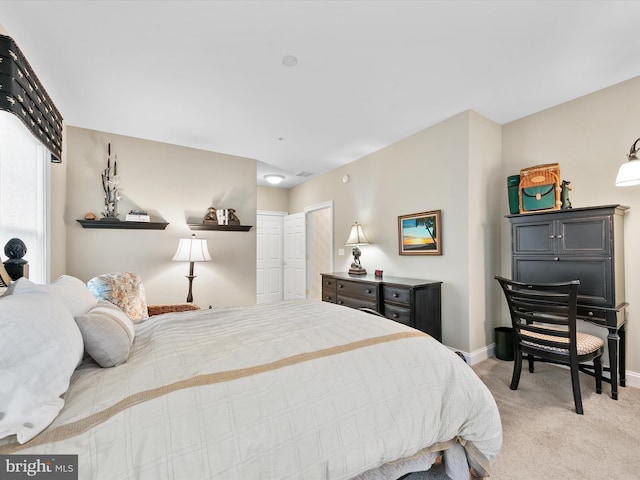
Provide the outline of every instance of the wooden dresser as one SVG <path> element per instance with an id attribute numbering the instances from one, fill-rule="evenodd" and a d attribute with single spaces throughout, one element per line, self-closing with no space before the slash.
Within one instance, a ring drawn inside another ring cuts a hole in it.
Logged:
<path id="1" fill-rule="evenodd" d="M 397 277 L 376 277 L 372 275 L 356 276 L 345 273 L 327 273 L 322 275 L 322 300 L 354 308 L 369 308 L 389 318 L 427 333 L 439 341 L 442 341 L 441 316 L 441 282 Z"/>

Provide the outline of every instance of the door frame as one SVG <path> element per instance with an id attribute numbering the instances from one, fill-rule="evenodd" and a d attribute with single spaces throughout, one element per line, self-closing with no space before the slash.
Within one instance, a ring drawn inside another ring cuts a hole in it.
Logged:
<path id="1" fill-rule="evenodd" d="M 329 266 L 332 273 L 334 269 L 334 204 L 333 200 L 324 202 L 303 208 L 306 216 L 311 212 L 329 208 L 329 226 L 330 230 L 329 235 L 330 241 Z M 304 226 L 306 227 L 307 256 L 306 260 L 307 264 L 306 273 L 306 291 L 310 292 L 310 285 L 312 285 L 314 276 L 318 275 L 322 272 L 313 272 L 309 265 L 309 261 L 312 256 L 312 252 L 310 250 L 308 223 Z"/>

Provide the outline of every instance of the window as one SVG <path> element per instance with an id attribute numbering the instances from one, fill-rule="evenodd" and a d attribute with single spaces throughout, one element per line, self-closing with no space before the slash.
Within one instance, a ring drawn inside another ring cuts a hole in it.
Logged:
<path id="1" fill-rule="evenodd" d="M 9 239 L 16 237 L 21 239 L 27 247 L 27 253 L 24 258 L 29 262 L 29 278 L 36 283 L 45 283 L 49 281 L 50 267 L 50 232 L 49 225 L 50 219 L 49 204 L 50 152 L 33 136 L 16 116 L 7 112 L 0 112 L 0 256 L 5 262 L 4 246 Z"/>

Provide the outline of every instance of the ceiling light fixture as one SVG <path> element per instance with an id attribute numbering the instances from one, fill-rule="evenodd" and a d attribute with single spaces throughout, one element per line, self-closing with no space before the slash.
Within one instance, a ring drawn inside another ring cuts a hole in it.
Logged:
<path id="1" fill-rule="evenodd" d="M 283 175 L 275 174 L 268 174 L 263 177 L 271 184 L 276 185 L 282 182 L 285 178 Z"/>
<path id="2" fill-rule="evenodd" d="M 291 55 L 286 55 L 282 57 L 282 64 L 287 67 L 294 67 L 296 66 L 298 61 L 296 57 Z"/>

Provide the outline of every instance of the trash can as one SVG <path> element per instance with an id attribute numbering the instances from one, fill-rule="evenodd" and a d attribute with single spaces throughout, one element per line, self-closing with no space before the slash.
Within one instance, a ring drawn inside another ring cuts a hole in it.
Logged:
<path id="1" fill-rule="evenodd" d="M 507 178 L 507 183 L 509 204 L 509 208 L 510 214 L 519 214 L 519 189 L 520 175 L 512 175 Z"/>
<path id="2" fill-rule="evenodd" d="M 513 344 L 514 340 L 512 327 L 497 327 L 495 330 L 495 355 L 498 359 L 508 361 L 513 361 L 514 357 Z"/>

